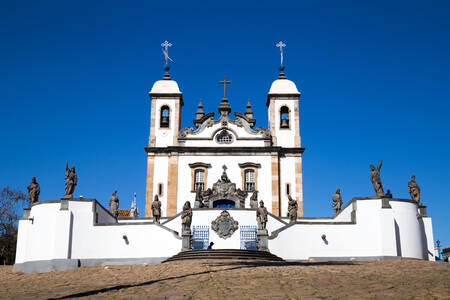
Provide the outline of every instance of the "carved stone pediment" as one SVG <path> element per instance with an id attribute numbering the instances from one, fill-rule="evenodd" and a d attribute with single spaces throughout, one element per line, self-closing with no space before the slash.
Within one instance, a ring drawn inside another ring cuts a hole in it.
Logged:
<path id="1" fill-rule="evenodd" d="M 226 239 L 232 236 L 232 235 L 238 228 L 238 222 L 232 218 L 228 211 L 225 210 L 221 212 L 221 213 L 215 220 L 211 222 L 211 228 L 218 234 L 220 238 Z"/>

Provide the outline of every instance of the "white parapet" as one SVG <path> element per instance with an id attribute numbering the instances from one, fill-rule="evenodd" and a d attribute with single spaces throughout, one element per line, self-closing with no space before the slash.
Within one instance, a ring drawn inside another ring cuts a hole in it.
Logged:
<path id="1" fill-rule="evenodd" d="M 159 262 L 181 251 L 181 215 L 163 219 L 160 224 L 154 224 L 150 218 L 117 221 L 111 214 L 94 199 L 73 199 L 69 201 L 44 201 L 33 205 L 19 222 L 15 270 L 28 272 L 64 269 L 85 265 L 112 263 L 150 263 Z M 269 251 L 285 259 L 294 260 L 388 259 L 395 258 L 410 258 L 434 260 L 433 247 L 433 236 L 431 218 L 421 214 L 416 203 L 410 200 L 394 199 L 355 198 L 334 218 L 300 218 L 294 223 L 288 223 L 287 219 L 269 214 L 267 226 L 269 234 Z M 204 226 L 211 229 L 211 223 L 225 210 L 239 224 L 239 229 L 227 238 L 222 238 L 213 230 L 209 229 L 209 241 L 214 241 L 214 249 L 239 249 L 241 244 L 240 235 L 241 226 L 256 226 L 256 211 L 252 209 L 242 209 L 221 209 L 193 209 L 192 226 Z"/>

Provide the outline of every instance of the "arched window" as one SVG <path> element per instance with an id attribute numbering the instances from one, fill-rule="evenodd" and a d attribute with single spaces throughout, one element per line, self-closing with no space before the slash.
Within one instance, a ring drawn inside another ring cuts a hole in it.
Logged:
<path id="1" fill-rule="evenodd" d="M 196 169 L 194 172 L 194 191 L 200 190 L 202 191 L 204 190 L 205 178 L 205 170 L 203 169 Z"/>
<path id="2" fill-rule="evenodd" d="M 168 106 L 163 106 L 161 107 L 160 116 L 160 127 L 163 128 L 168 128 L 170 123 L 170 110 Z"/>
<path id="3" fill-rule="evenodd" d="M 232 135 L 231 134 L 226 131 L 228 130 L 223 130 L 217 135 L 216 139 L 218 143 L 223 144 L 228 144 L 232 143 L 233 139 Z"/>
<path id="4" fill-rule="evenodd" d="M 245 191 L 255 191 L 255 173 L 254 169 L 246 169 L 244 172 L 244 185 Z"/>
<path id="5" fill-rule="evenodd" d="M 290 127 L 289 112 L 289 108 L 286 106 L 282 106 L 280 109 L 280 128 L 288 128 Z"/>

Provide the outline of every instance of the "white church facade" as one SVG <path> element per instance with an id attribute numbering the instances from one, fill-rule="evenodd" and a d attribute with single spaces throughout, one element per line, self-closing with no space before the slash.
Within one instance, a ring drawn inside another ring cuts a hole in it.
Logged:
<path id="1" fill-rule="evenodd" d="M 256 122 L 249 102 L 244 113 L 235 112 L 231 117 L 231 107 L 226 96 L 226 83 L 232 83 L 224 79 L 224 96 L 218 108 L 218 118 L 213 112 L 205 114 L 200 103 L 194 122 L 196 129 L 189 127 L 180 129 L 180 117 L 183 99 L 177 83 L 166 74 L 163 80 L 157 81 L 149 93 L 151 100 L 151 117 L 149 145 L 146 149 L 147 157 L 146 216 L 151 217 L 151 202 L 156 193 L 161 201 L 163 216 L 170 217 L 180 212 L 185 200 L 194 201 L 198 189 L 205 193 L 220 178 L 224 167 L 229 179 L 244 193 L 250 194 L 257 191 L 259 199 L 263 199 L 268 210 L 276 216 L 286 216 L 288 208 L 286 196 L 290 195 L 298 201 L 298 216 L 303 216 L 302 165 L 302 154 L 304 150 L 300 144 L 299 119 L 299 102 L 300 94 L 293 82 L 286 79 L 282 71 L 279 79 L 274 81 L 269 91 L 266 104 L 268 109 L 268 128 L 254 128 Z M 239 203 L 226 203 L 225 199 L 216 199 L 211 207 L 225 207 L 239 208 Z M 249 205 L 247 196 L 246 206 Z"/>
<path id="2" fill-rule="evenodd" d="M 302 156 L 304 150 L 301 146 L 299 104 L 300 94 L 294 82 L 288 80 L 281 67 L 280 76 L 271 85 L 267 96 L 268 128 L 256 128 L 250 103 L 245 112 L 231 114 L 231 107 L 226 95 L 227 78 L 223 79 L 224 94 L 217 113 L 205 113 L 200 102 L 194 121 L 195 128 L 180 128 L 181 109 L 183 105 L 183 97 L 177 83 L 171 79 L 167 71 L 163 79 L 155 82 L 150 92 L 151 110 L 149 143 L 145 149 L 147 157 L 147 172 L 145 217 L 118 219 L 95 199 L 81 198 L 68 198 L 35 202 L 26 210 L 19 224 L 15 270 L 38 272 L 67 269 L 90 265 L 158 263 L 184 250 L 205 248 L 212 240 L 215 249 L 244 249 L 265 250 L 286 260 L 354 260 L 415 258 L 434 261 L 434 248 L 431 218 L 427 216 L 425 207 L 411 199 L 393 199 L 383 195 L 359 198 L 354 198 L 332 217 L 304 218 L 303 213 Z M 259 238 L 260 232 L 256 218 L 257 209 L 252 201 L 256 199 L 264 201 L 267 212 L 265 249 L 260 249 Z M 186 200 L 192 205 L 190 228 L 192 228 L 191 244 L 185 245 L 182 214 Z M 159 223 L 155 221 L 151 205 L 156 194 L 161 202 L 161 218 Z M 288 218 L 289 196 L 296 201 L 296 218 Z M 223 226 L 217 223 L 226 220 Z"/>

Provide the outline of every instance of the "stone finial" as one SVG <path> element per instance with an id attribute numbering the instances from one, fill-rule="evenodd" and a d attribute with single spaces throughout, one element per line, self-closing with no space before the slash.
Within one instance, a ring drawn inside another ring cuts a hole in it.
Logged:
<path id="1" fill-rule="evenodd" d="M 284 72 L 285 67 L 284 67 L 282 64 L 279 68 L 280 71 L 278 79 L 287 79 L 287 78 Z"/>
<path id="2" fill-rule="evenodd" d="M 136 218 L 140 215 L 139 214 L 136 202 L 136 193 L 135 191 L 134 196 L 132 203 L 130 212 L 130 216 L 131 216 L 135 218 Z"/>
<path id="3" fill-rule="evenodd" d="M 198 106 L 198 108 L 195 114 L 196 114 L 196 116 L 195 120 L 200 120 L 205 114 L 203 110 L 202 100 L 200 99 Z"/>
<path id="4" fill-rule="evenodd" d="M 244 114 L 248 119 L 253 119 L 253 112 L 251 108 L 250 100 L 248 100 L 248 102 L 246 106 L 246 110 Z"/>

